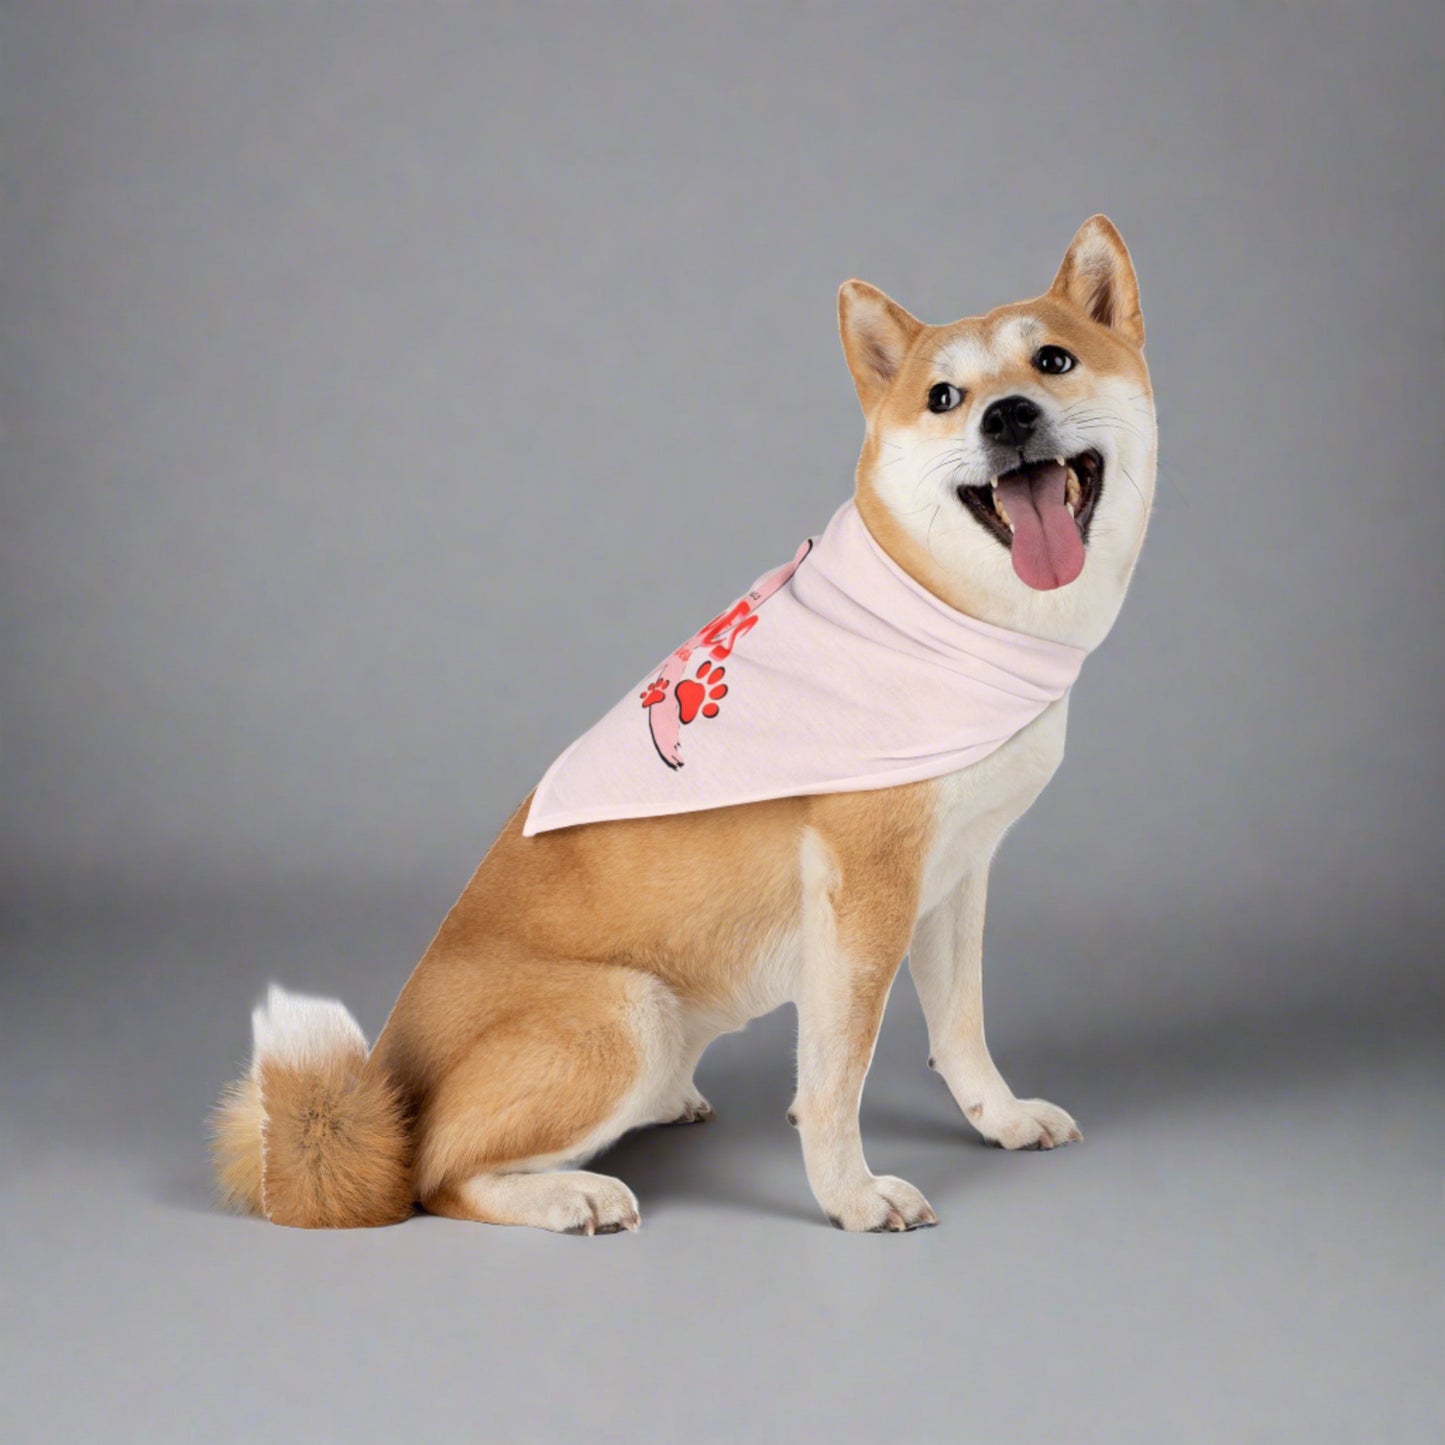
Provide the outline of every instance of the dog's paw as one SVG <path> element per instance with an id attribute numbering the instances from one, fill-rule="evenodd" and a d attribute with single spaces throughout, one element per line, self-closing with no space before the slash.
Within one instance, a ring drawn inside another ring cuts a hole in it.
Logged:
<path id="1" fill-rule="evenodd" d="M 876 1176 L 860 1185 L 844 1199 L 831 1201 L 824 1207 L 829 1220 L 837 1229 L 860 1232 L 900 1232 L 933 1226 L 938 1222 L 937 1216 L 922 1193 L 904 1180 L 891 1176 Z"/>
<path id="2" fill-rule="evenodd" d="M 531 1222 L 560 1233 L 594 1235 L 638 1230 L 640 1222 L 637 1200 L 630 1189 L 618 1179 L 583 1171 L 541 1176 L 545 1183 L 541 1217 Z"/>
<path id="3" fill-rule="evenodd" d="M 1047 1101 L 1039 1099 L 1011 1099 L 1005 1103 L 979 1106 L 977 1112 L 965 1111 L 970 1120 L 989 1143 L 1008 1150 L 1047 1150 L 1081 1140 L 1082 1135 L 1075 1121 L 1068 1113 Z"/>
<path id="4" fill-rule="evenodd" d="M 707 1122 L 713 1118 L 714 1112 L 708 1101 L 700 1095 L 687 1097 L 662 1123 L 680 1125 Z"/>

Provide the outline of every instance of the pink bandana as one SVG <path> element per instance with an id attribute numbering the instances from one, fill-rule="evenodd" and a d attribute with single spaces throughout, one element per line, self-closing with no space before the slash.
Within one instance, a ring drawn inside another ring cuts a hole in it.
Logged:
<path id="1" fill-rule="evenodd" d="M 873 789 L 936 777 L 966 767 L 993 752 L 1068 691 L 1083 664 L 1084 650 L 989 625 L 950 608 L 907 575 L 875 542 L 851 500 L 837 512 L 820 539 L 804 543 L 791 562 L 763 576 L 748 593 L 677 649 L 654 675 L 568 748 L 550 767 L 536 790 L 524 834 L 593 822 L 688 812 L 781 797 Z"/>

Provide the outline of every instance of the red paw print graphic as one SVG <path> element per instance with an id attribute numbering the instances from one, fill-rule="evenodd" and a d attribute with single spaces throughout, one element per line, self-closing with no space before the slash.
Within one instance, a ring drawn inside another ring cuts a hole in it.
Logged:
<path id="1" fill-rule="evenodd" d="M 648 708 L 663 700 L 666 696 L 666 687 L 664 678 L 660 677 L 647 684 L 640 696 L 643 707 Z"/>
<path id="2" fill-rule="evenodd" d="M 704 661 L 698 668 L 694 678 L 684 679 L 678 683 L 675 690 L 681 723 L 689 724 L 699 715 L 710 718 L 719 715 L 719 701 L 727 695 L 728 689 L 723 680 L 726 671 L 723 666 Z"/>

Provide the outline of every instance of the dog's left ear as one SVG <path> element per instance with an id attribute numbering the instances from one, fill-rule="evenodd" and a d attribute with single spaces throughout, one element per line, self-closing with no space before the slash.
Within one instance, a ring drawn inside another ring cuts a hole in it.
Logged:
<path id="1" fill-rule="evenodd" d="M 1144 329 L 1136 275 L 1127 249 L 1117 229 L 1105 215 L 1096 214 L 1082 224 L 1075 236 L 1052 284 L 1051 294 L 1061 296 L 1097 322 L 1109 328 L 1136 347 L 1144 345 Z"/>

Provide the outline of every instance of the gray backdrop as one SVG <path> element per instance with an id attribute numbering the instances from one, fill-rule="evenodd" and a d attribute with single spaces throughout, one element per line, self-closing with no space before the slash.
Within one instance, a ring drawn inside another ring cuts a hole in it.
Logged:
<path id="1" fill-rule="evenodd" d="M 0 876 L 5 894 L 0 1116 L 0 1430 L 17 1439 L 980 1440 L 1427 1440 L 1440 1428 L 1440 891 L 1442 18 L 1433 4 L 651 6 L 35 1 L 0 7 L 3 136 Z M 427 1220 L 355 1237 L 298 1235 L 216 1215 L 206 1199 L 203 1111 L 246 1050 L 246 1010 L 268 978 L 345 996 L 371 1033 L 496 828 L 558 750 L 688 629 L 823 522 L 848 490 L 862 426 L 835 335 L 835 286 L 858 274 L 936 322 L 1044 289 L 1076 224 L 1102 209 L 1121 227 L 1140 270 L 1163 444 L 1156 520 L 1122 621 L 1077 687 L 1066 767 L 1008 844 L 992 896 L 990 1037 L 1014 1086 L 1072 1109 L 1087 1141 L 1050 1157 L 978 1149 L 927 1071 L 917 1003 L 900 981 L 864 1104 L 870 1163 L 923 1187 L 944 1225 L 907 1239 L 842 1238 L 820 1222 L 789 1130 L 790 1016 L 719 1044 L 701 1073 L 719 1122 L 625 1141 L 606 1162 L 642 1196 L 642 1235 L 590 1243 Z"/>

